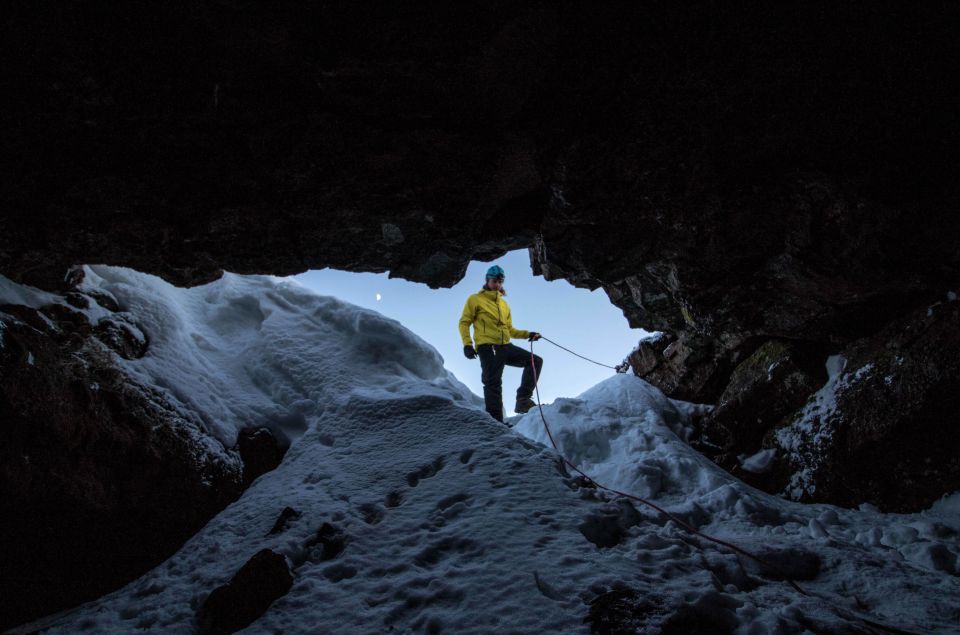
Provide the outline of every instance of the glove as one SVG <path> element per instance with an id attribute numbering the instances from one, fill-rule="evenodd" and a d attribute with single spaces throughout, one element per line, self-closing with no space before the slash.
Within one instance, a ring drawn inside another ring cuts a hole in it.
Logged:
<path id="1" fill-rule="evenodd" d="M 530 333 L 529 331 L 528 341 L 536 341 L 540 339 L 542 337 L 540 333 L 531 331 Z"/>
<path id="2" fill-rule="evenodd" d="M 467 359 L 474 359 L 477 355 L 475 350 L 472 345 L 464 345 L 464 354 Z"/>

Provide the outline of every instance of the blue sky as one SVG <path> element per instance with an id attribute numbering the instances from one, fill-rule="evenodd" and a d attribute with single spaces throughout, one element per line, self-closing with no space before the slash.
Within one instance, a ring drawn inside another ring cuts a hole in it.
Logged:
<path id="1" fill-rule="evenodd" d="M 424 284 L 388 278 L 387 274 L 357 273 L 327 269 L 299 274 L 295 279 L 321 294 L 333 296 L 354 304 L 375 310 L 398 321 L 435 347 L 443 357 L 446 367 L 477 394 L 483 396 L 479 360 L 466 360 L 457 325 L 466 298 L 482 286 L 486 269 L 493 263 L 505 268 L 507 296 L 516 328 L 536 331 L 568 348 L 605 364 L 617 365 L 647 332 L 640 329 L 631 329 L 619 309 L 612 305 L 601 288 L 592 292 L 574 287 L 565 281 L 548 282 L 532 273 L 526 249 L 512 252 L 490 263 L 471 262 L 464 280 L 449 289 L 431 289 Z M 575 357 L 542 340 L 534 344 L 534 351 L 544 359 L 544 370 L 539 384 L 541 400 L 546 404 L 559 397 L 574 397 L 615 372 Z M 503 390 L 504 404 L 510 416 L 522 370 L 508 366 L 504 372 Z M 529 349 L 526 340 L 513 340 L 516 345 Z"/>

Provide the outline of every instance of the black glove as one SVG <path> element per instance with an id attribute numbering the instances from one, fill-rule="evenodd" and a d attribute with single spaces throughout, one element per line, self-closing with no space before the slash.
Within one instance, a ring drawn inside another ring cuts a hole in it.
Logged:
<path id="1" fill-rule="evenodd" d="M 464 345 L 464 354 L 467 359 L 474 359 L 477 354 L 475 350 L 472 345 Z"/>
<path id="2" fill-rule="evenodd" d="M 529 331 L 528 341 L 536 341 L 540 339 L 542 337 L 540 333 L 531 331 L 530 333 Z"/>

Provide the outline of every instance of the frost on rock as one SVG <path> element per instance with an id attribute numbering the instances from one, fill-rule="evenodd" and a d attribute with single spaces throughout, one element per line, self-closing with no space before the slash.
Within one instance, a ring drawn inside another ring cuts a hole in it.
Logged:
<path id="1" fill-rule="evenodd" d="M 742 468 L 747 471 L 755 473 L 764 473 L 770 470 L 776 457 L 776 448 L 767 448 L 760 451 L 748 457 L 743 457 L 740 462 Z"/>
<path id="2" fill-rule="evenodd" d="M 798 501 L 815 492 L 815 476 L 824 459 L 824 449 L 828 446 L 839 426 L 843 425 L 842 417 L 837 411 L 837 398 L 848 388 L 872 372 L 873 364 L 866 364 L 852 373 L 846 371 L 847 360 L 841 355 L 835 355 L 828 358 L 826 364 L 828 379 L 825 385 L 814 394 L 792 423 L 776 432 L 775 439 L 789 461 L 794 470 L 784 495 Z"/>

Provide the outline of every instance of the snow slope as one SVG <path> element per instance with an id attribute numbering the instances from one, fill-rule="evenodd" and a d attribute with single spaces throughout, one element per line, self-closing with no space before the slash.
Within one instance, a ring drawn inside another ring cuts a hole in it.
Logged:
<path id="1" fill-rule="evenodd" d="M 444 369 L 440 354 L 394 320 L 330 297 L 319 296 L 294 281 L 266 276 L 243 277 L 227 273 L 215 283 L 189 289 L 180 289 L 152 276 L 122 268 L 87 267 L 83 288 L 109 293 L 143 325 L 150 337 L 150 353 L 142 360 L 123 363 L 130 373 L 146 383 L 166 390 L 183 406 L 200 414 L 211 433 L 231 447 L 239 430 L 248 425 L 271 425 L 296 439 L 328 406 L 344 403 L 355 391 L 374 396 L 434 394 L 479 407 L 482 402 Z"/>
<path id="2" fill-rule="evenodd" d="M 170 393 L 186 409 L 197 411 L 212 433 L 229 445 L 241 426 L 268 421 L 296 438 L 281 467 L 261 478 L 168 561 L 118 592 L 44 622 L 50 633 L 191 633 L 196 609 L 211 590 L 224 583 L 256 552 L 267 547 L 287 555 L 296 577 L 292 589 L 244 632 L 256 633 L 493 632 L 583 632 L 591 602 L 607 591 L 630 588 L 644 598 L 641 632 L 652 632 L 684 605 L 741 634 L 860 628 L 856 614 L 916 632 L 960 632 L 960 496 L 949 497 L 923 514 L 897 515 L 786 502 L 747 487 L 689 448 L 682 440 L 690 405 L 672 401 L 635 376 L 617 375 L 572 399 L 560 399 L 543 409 L 566 455 L 603 483 L 649 497 L 698 528 L 757 553 L 798 577 L 810 596 L 804 596 L 750 562 L 694 537 L 645 508 L 618 503 L 568 476 L 545 439 L 537 410 L 518 418 L 510 431 L 485 415 L 478 400 L 444 369 L 438 352 L 395 322 L 277 278 L 228 276 L 210 285 L 184 291 L 130 270 L 93 266 L 85 284 L 112 295 L 135 316 L 152 345 L 146 358 L 123 363 L 131 374 Z M 346 548 L 337 558 L 324 562 L 306 545 L 324 522 L 346 534 Z M 303 513 L 284 532 L 267 535 L 286 505 Z"/>

